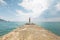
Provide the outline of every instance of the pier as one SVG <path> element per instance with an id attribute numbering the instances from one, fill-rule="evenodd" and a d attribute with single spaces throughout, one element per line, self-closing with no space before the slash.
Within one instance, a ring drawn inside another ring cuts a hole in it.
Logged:
<path id="1" fill-rule="evenodd" d="M 7 34 L 2 37 L 2 40 L 60 40 L 60 38 L 56 35 L 52 33 L 47 30 L 46 30 L 43 28 L 36 25 L 28 24 L 30 25 L 24 25 L 21 27 L 14 30 Z"/>

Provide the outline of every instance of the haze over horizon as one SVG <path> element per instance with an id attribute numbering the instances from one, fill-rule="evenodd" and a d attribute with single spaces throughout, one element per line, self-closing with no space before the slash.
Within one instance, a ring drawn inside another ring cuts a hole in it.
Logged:
<path id="1" fill-rule="evenodd" d="M 32 21 L 36 21 L 49 22 L 60 22 L 60 0 L 0 0 L 0 18 L 5 20 L 12 21 L 27 21 L 30 16 L 32 20 Z"/>

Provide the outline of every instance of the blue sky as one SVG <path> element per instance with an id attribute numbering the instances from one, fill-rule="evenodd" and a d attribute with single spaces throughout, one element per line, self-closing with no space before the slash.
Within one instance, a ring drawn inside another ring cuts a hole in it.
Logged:
<path id="1" fill-rule="evenodd" d="M 60 0 L 0 0 L 0 18 L 3 19 L 11 21 L 27 21 L 30 16 L 34 22 L 34 20 L 37 21 L 51 21 L 49 22 L 54 21 L 60 21 Z"/>

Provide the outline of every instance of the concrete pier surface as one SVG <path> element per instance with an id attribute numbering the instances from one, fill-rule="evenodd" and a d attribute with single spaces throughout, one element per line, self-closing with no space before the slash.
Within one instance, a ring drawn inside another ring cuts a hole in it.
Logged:
<path id="1" fill-rule="evenodd" d="M 29 24 L 27 24 L 23 25 L 23 26 L 18 28 L 7 34 L 2 37 L 1 40 L 60 40 L 59 36 L 58 36 L 47 30 L 41 27 L 34 24 L 33 25 L 31 24 L 27 25 Z"/>

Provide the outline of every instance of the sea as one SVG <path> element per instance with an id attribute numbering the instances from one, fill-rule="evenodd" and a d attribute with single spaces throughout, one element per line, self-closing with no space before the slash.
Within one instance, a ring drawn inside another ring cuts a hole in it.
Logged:
<path id="1" fill-rule="evenodd" d="M 0 36 L 2 36 L 10 32 L 18 27 L 19 27 L 25 24 L 24 22 L 7 22 L 3 21 L 2 23 L 0 20 Z"/>
<path id="2" fill-rule="evenodd" d="M 18 27 L 22 26 L 26 23 L 24 22 L 0 22 L 0 36 L 2 36 L 10 32 Z M 60 36 L 60 22 L 39 22 L 35 24 L 40 25 L 38 26 L 42 27 L 46 29 L 59 36 Z"/>
<path id="3" fill-rule="evenodd" d="M 60 36 L 60 22 L 40 22 L 36 24 L 44 28 L 57 35 Z"/>

